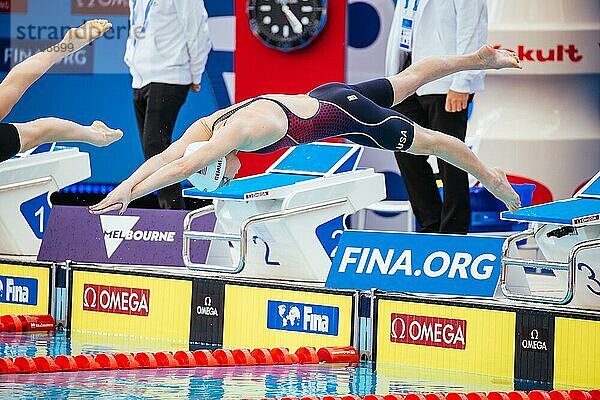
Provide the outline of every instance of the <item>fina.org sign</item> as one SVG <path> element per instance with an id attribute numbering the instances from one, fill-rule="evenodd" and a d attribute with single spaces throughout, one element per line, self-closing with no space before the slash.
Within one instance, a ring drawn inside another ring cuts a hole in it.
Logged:
<path id="1" fill-rule="evenodd" d="M 150 289 L 145 289 L 118 287 L 90 284 L 84 284 L 83 297 L 83 310 L 87 311 L 111 313 L 112 314 L 122 314 L 142 316 L 148 316 L 149 312 L 149 305 Z"/>
<path id="2" fill-rule="evenodd" d="M 429 293 L 468 296 L 492 297 L 496 289 L 500 273 L 500 263 L 502 247 L 505 239 L 497 237 L 480 237 L 456 235 L 444 235 L 390 232 L 343 231 L 326 283 L 327 288 L 359 290 L 368 290 L 372 288 L 397 292 Z"/>

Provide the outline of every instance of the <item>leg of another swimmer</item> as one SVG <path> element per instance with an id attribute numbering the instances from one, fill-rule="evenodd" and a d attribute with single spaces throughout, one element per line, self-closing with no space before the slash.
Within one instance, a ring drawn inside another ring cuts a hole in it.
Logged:
<path id="1" fill-rule="evenodd" d="M 93 20 L 85 23 L 82 27 L 69 30 L 62 42 L 57 46 L 38 53 L 21 62 L 13 67 L 5 78 L 0 84 L 0 121 L 6 116 L 27 90 L 27 89 L 49 70 L 52 66 L 63 58 L 79 50 L 85 45 L 105 33 L 112 25 L 106 21 L 100 20 Z"/>
<path id="2" fill-rule="evenodd" d="M 457 167 L 466 171 L 474 176 L 495 196 L 504 202 L 509 209 L 513 211 L 520 207 L 520 198 L 510 185 L 503 171 L 496 168 L 490 168 L 484 165 L 472 151 L 461 141 L 451 136 L 419 126 L 415 124 L 414 129 L 414 140 L 407 152 L 413 154 L 427 154 L 434 155 Z"/>
<path id="3" fill-rule="evenodd" d="M 467 70 L 476 70 L 510 68 L 521 68 L 518 57 L 511 51 L 494 49 L 490 46 L 486 45 L 473 54 L 456 56 L 436 56 L 428 57 L 413 64 L 408 68 L 396 75 L 387 78 L 392 84 L 394 91 L 394 105 L 398 104 L 413 93 L 420 87 L 425 84 L 454 73 Z"/>
<path id="4" fill-rule="evenodd" d="M 23 95 L 27 89 L 45 73 L 53 65 L 62 58 L 61 53 L 44 51 L 37 54 L 31 57 L 12 68 L 5 78 L 0 84 L 0 120 L 6 116 Z"/>
<path id="5" fill-rule="evenodd" d="M 43 118 L 31 122 L 14 124 L 18 131 L 21 144 L 21 152 L 25 151 L 47 142 L 61 142 L 65 141 L 82 142 L 88 143 L 97 146 L 106 146 L 122 137 L 122 131 L 109 128 L 103 123 L 99 121 L 95 121 L 91 126 L 83 126 L 73 122 L 56 118 Z"/>

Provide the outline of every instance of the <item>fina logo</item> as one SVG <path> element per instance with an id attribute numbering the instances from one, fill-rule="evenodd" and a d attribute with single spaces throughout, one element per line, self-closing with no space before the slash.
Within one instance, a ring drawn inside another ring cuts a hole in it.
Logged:
<path id="1" fill-rule="evenodd" d="M 271 329 L 337 336 L 338 331 L 339 309 L 335 307 L 320 305 L 274 301 L 269 300 L 268 305 L 267 328 Z"/>
<path id="2" fill-rule="evenodd" d="M 127 216 L 101 215 L 100 218 L 108 259 L 112 256 L 124 240 L 128 241 L 161 242 L 174 242 L 176 233 L 171 231 L 165 232 L 150 230 L 132 230 L 139 220 L 140 216 Z"/>
<path id="3" fill-rule="evenodd" d="M 38 284 L 36 279 L 0 276 L 0 303 L 7 303 L 25 305 L 37 305 L 37 286 Z"/>
<path id="4" fill-rule="evenodd" d="M 296 326 L 300 324 L 301 314 L 299 308 L 296 306 L 291 306 L 288 312 L 286 304 L 280 304 L 278 307 L 278 313 L 282 320 L 282 326 L 285 327 L 289 325 L 290 327 Z"/>

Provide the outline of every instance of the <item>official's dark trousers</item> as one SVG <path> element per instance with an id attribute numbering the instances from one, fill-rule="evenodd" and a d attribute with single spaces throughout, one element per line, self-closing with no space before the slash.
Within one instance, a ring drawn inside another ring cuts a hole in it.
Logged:
<path id="1" fill-rule="evenodd" d="M 468 177 L 467 173 L 449 164 L 438 158 L 438 162 L 440 177 L 443 183 L 444 200 L 442 201 L 436 184 L 436 180 L 431 167 L 427 161 L 427 156 L 418 156 L 402 152 L 396 152 L 396 159 L 407 188 L 410 202 L 422 232 L 451 233 L 466 234 L 470 221 L 470 209 Z M 415 94 L 393 108 L 423 127 L 439 131 L 464 141 L 466 136 L 467 118 L 467 110 L 453 113 L 445 111 L 446 94 L 438 94 L 419 96 Z M 469 95 L 469 104 L 472 100 L 473 95 Z"/>
<path id="2" fill-rule="evenodd" d="M 176 85 L 160 83 L 151 83 L 140 89 L 134 89 L 134 104 L 139 131 L 144 154 L 146 160 L 162 152 L 171 144 L 171 138 L 178 114 L 186 99 L 190 85 Z M 158 190 L 158 198 L 159 206 L 164 209 L 183 209 L 184 205 L 180 184 L 175 184 Z"/>

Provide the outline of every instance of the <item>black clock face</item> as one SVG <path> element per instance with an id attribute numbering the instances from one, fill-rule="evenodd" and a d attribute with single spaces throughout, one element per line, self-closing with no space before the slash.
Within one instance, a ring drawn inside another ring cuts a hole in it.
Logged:
<path id="1" fill-rule="evenodd" d="M 322 30 L 326 20 L 327 0 L 248 0 L 247 10 L 251 28 L 254 34 L 266 45 L 284 51 L 288 51 L 304 47 L 310 43 L 318 34 Z"/>

